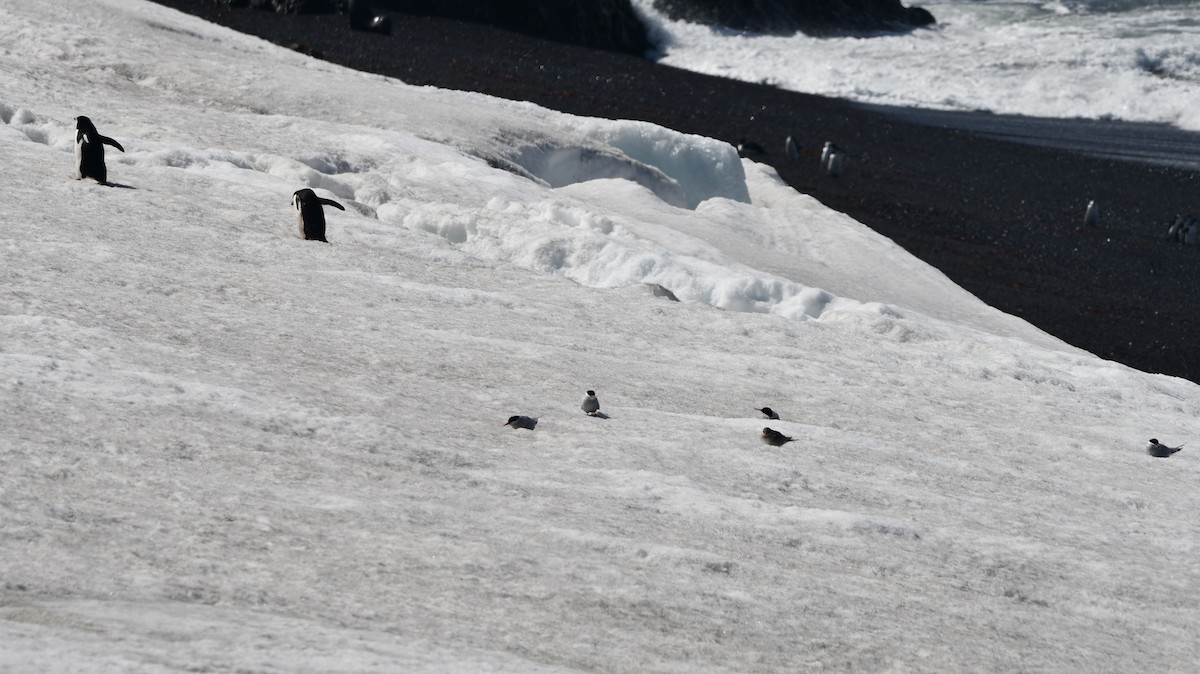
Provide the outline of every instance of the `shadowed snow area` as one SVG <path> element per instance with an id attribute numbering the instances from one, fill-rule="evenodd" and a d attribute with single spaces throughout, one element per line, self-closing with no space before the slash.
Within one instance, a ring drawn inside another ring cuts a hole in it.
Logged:
<path id="1" fill-rule="evenodd" d="M 56 5 L 0 0 L 0 405 L 0 670 L 7 672 L 571 672 L 1017 671 L 1028 670 L 1184 671 L 1196 661 L 1200 582 L 1196 442 L 1200 404 L 1197 385 L 1104 362 L 987 306 L 885 238 L 785 186 L 767 167 L 739 160 L 730 146 L 640 123 L 575 118 L 523 104 L 422 87 L 339 68 L 138 0 L 64 0 Z M 127 150 L 105 149 L 112 188 L 73 179 L 73 117 L 85 114 Z M 300 239 L 290 199 L 304 186 L 347 207 L 326 210 L 329 244 Z M 1150 436 L 1187 447 L 1171 459 L 1151 459 L 1142 450 Z M 765 424 L 797 440 L 779 448 L 758 442 Z M 605 417 L 584 416 L 579 402 L 594 388 Z M 502 426 L 516 414 L 539 418 L 534 431 Z M 647 284 L 660 284 L 682 301 L 657 298 Z M 770 405 L 782 419 L 765 423 L 755 408 Z"/>

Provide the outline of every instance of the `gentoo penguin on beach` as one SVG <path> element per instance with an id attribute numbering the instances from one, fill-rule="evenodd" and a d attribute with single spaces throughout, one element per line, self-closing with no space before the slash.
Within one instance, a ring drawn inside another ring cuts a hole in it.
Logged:
<path id="1" fill-rule="evenodd" d="M 76 118 L 77 128 L 75 147 L 77 170 L 77 179 L 91 178 L 103 185 L 108 185 L 103 145 L 108 144 L 123 152 L 123 147 L 114 139 L 100 135 L 92 121 L 87 116 L 80 116 Z"/>
<path id="2" fill-rule="evenodd" d="M 325 233 L 326 225 L 322 204 L 332 206 L 344 211 L 344 207 L 335 201 L 319 197 L 312 189 L 305 188 L 295 192 L 293 196 L 293 205 L 297 212 L 297 219 L 301 236 L 305 239 L 327 242 Z"/>
<path id="3" fill-rule="evenodd" d="M 512 415 L 504 425 L 514 428 L 533 430 L 539 419 L 521 415 Z"/>
<path id="4" fill-rule="evenodd" d="M 795 440 L 795 438 L 786 436 L 781 433 L 767 427 L 762 430 L 761 439 L 762 443 L 774 446 L 781 446 L 787 443 Z"/>
<path id="5" fill-rule="evenodd" d="M 581 405 L 581 410 L 590 416 L 594 416 L 598 413 L 600 405 L 594 390 L 588 390 L 586 396 Z"/>
<path id="6" fill-rule="evenodd" d="M 1148 455 L 1158 458 L 1166 458 L 1181 450 L 1183 445 L 1175 447 L 1170 447 L 1161 443 L 1156 439 L 1151 439 L 1146 449 Z"/>
<path id="7" fill-rule="evenodd" d="M 764 416 L 766 418 L 774 420 L 779 420 L 780 418 L 778 414 L 768 406 L 763 408 L 755 408 L 756 410 L 761 412 Z"/>

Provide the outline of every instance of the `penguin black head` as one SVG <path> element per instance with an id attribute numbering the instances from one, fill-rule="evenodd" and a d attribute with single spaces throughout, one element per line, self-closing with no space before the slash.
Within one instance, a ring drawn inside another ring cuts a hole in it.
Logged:
<path id="1" fill-rule="evenodd" d="M 85 133 L 96 134 L 98 132 L 93 122 L 87 116 L 79 116 L 75 118 L 77 123 L 76 126 L 77 130 Z"/>
<path id="2" fill-rule="evenodd" d="M 594 396 L 596 395 L 594 390 L 589 390 L 586 392 L 588 396 Z"/>
<path id="3" fill-rule="evenodd" d="M 338 202 L 320 197 L 310 188 L 304 188 L 293 193 L 293 204 L 298 210 L 303 206 L 308 206 L 327 205 L 332 206 L 345 212 L 345 208 Z"/>
<path id="4" fill-rule="evenodd" d="M 1152 444 L 1155 445 L 1156 445 L 1160 444 L 1158 440 L 1153 438 L 1148 441 Z"/>

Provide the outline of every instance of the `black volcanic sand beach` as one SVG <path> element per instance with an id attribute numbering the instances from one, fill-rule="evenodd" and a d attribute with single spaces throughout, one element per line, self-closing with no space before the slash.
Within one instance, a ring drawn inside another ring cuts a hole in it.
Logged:
<path id="1" fill-rule="evenodd" d="M 1200 214 L 1200 178 L 1194 170 L 1095 157 L 1053 147 L 997 140 L 977 131 L 960 130 L 838 100 L 691 73 L 635 57 L 552 42 L 476 24 L 395 14 L 391 37 L 351 31 L 344 15 L 291 16 L 246 9 L 227 9 L 199 0 L 156 0 L 163 4 L 277 43 L 293 45 L 335 63 L 397 78 L 411 84 L 476 91 L 581 115 L 649 121 L 673 129 L 730 141 L 749 140 L 767 150 L 758 160 L 772 165 L 789 184 L 889 237 L 991 305 L 1021 317 L 1073 345 L 1142 370 L 1171 374 L 1200 382 L 1200 306 L 1200 250 L 1165 241 L 1167 226 L 1177 212 Z M 816 156 L 827 139 L 845 148 L 850 158 L 840 179 L 822 174 Z M 1100 228 L 1083 227 L 1083 215 L 1090 198 L 1104 207 Z M 808 154 L 789 164 L 783 140 L 791 134 Z"/>

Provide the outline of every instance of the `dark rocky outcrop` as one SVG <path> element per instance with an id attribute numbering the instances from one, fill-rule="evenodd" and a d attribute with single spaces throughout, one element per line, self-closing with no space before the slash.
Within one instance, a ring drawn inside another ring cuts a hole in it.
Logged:
<path id="1" fill-rule="evenodd" d="M 352 0 L 209 0 L 215 4 L 230 8 L 250 7 L 282 14 L 306 14 L 349 13 L 354 29 L 383 33 L 391 33 L 390 18 L 378 14 L 378 10 L 421 16 L 442 17 L 484 24 L 559 42 L 643 56 L 652 48 L 646 29 L 628 0 L 376 0 L 360 2 Z"/>
<path id="2" fill-rule="evenodd" d="M 742 30 L 779 34 L 802 32 L 810 34 L 907 30 L 933 24 L 935 20 L 931 13 L 921 7 L 904 7 L 899 0 L 655 0 L 654 7 L 671 18 L 705 24 L 715 24 Z"/>
<path id="3" fill-rule="evenodd" d="M 375 0 L 376 8 L 424 16 L 437 16 L 482 23 L 556 41 L 643 56 L 651 47 L 646 29 L 634 11 L 629 0 L 458 0 Z"/>

